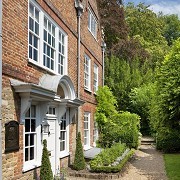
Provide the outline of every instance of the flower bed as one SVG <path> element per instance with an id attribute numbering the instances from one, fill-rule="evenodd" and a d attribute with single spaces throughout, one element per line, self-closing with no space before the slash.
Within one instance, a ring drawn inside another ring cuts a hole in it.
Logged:
<path id="1" fill-rule="evenodd" d="M 116 172 L 120 171 L 124 165 L 134 153 L 134 150 L 129 150 L 126 146 L 125 144 L 119 144 L 119 143 L 114 145 L 110 148 L 108 148 L 104 150 L 92 160 L 90 161 L 90 165 L 91 171 L 96 172 Z"/>

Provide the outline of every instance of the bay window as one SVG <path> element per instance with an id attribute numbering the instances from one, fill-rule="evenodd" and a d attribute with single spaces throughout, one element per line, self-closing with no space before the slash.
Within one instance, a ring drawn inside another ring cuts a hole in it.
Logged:
<path id="1" fill-rule="evenodd" d="M 55 74 L 59 74 L 63 75 L 67 74 L 67 34 L 61 29 L 57 23 L 52 20 L 35 2 L 35 1 L 31 0 L 29 4 L 29 23 L 28 27 L 29 33 L 29 43 L 28 48 L 29 54 L 28 52 L 29 62 L 30 62 Z"/>

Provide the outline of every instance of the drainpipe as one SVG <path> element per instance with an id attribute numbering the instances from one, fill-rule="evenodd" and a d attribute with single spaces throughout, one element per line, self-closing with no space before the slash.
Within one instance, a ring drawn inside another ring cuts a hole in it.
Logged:
<path id="1" fill-rule="evenodd" d="M 77 56 L 78 72 L 77 74 L 78 78 L 78 89 L 77 96 L 79 100 L 80 98 L 80 44 L 81 46 L 80 42 L 81 38 L 80 40 L 81 31 L 80 26 L 81 28 L 81 23 L 80 19 L 81 21 L 81 16 L 83 12 L 83 5 L 77 0 L 75 0 L 75 7 L 77 11 L 77 17 L 78 23 L 77 21 L 78 25 L 78 43 Z"/>
<path id="2" fill-rule="evenodd" d="M 2 129 L 1 131 L 2 127 L 1 129 L 2 123 L 2 117 L 1 113 L 2 101 L 2 0 L 0 0 L 0 179 L 2 179 L 2 133 L 1 135 Z"/>
<path id="3" fill-rule="evenodd" d="M 81 24 L 81 16 L 83 12 L 83 6 L 79 0 L 75 0 L 75 7 L 77 11 L 77 22 L 78 30 L 77 28 L 78 33 L 77 52 L 77 66 L 78 64 L 77 69 L 78 67 L 77 72 L 78 70 L 77 74 L 78 78 L 77 87 L 78 88 L 77 93 L 77 98 L 80 99 L 80 54 L 81 56 L 80 52 L 80 48 L 81 42 L 80 44 L 81 36 L 80 38 L 81 34 L 81 28 L 80 30 Z M 80 107 L 78 107 L 78 118 L 76 124 L 76 133 L 78 133 L 80 129 L 78 121 L 79 120 L 81 116 L 80 115 Z"/>
<path id="4" fill-rule="evenodd" d="M 103 65 L 102 70 L 102 84 L 104 87 L 104 68 L 105 70 L 104 62 L 105 54 L 106 44 L 103 40 L 101 45 L 102 53 L 102 67 Z"/>

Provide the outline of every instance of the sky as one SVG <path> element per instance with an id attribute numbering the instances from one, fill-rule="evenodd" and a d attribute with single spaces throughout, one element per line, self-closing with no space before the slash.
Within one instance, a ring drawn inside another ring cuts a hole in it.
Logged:
<path id="1" fill-rule="evenodd" d="M 149 9 L 153 10 L 155 13 L 162 12 L 164 13 L 162 14 L 178 14 L 178 15 L 180 19 L 180 0 L 123 0 L 123 1 L 125 4 L 129 2 L 134 2 L 136 5 L 140 3 L 141 2 L 146 4 L 147 5 L 151 5 Z"/>

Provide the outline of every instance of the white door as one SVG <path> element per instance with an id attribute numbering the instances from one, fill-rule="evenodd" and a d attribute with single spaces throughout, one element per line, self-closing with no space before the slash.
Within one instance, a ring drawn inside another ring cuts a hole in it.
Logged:
<path id="1" fill-rule="evenodd" d="M 49 132 L 50 132 L 49 134 L 45 133 L 43 135 L 43 139 L 46 139 L 47 141 L 47 148 L 49 153 L 50 163 L 51 161 L 51 166 L 53 173 L 54 176 L 56 169 L 56 144 L 55 142 L 56 140 L 55 136 L 56 138 L 55 134 L 56 136 L 55 131 L 55 127 L 56 119 L 49 119 L 51 120 L 47 120 L 48 124 L 50 125 L 49 128 Z"/>

